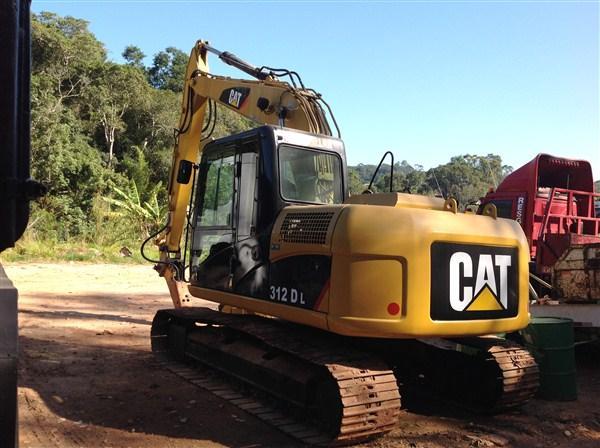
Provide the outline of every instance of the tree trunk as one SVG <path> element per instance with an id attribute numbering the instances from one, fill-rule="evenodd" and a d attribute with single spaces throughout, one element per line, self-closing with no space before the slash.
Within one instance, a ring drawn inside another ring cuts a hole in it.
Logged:
<path id="1" fill-rule="evenodd" d="M 112 127 L 111 128 L 109 132 L 108 147 L 109 154 L 108 163 L 108 167 L 111 168 L 112 166 L 113 156 L 115 129 L 116 128 Z"/>

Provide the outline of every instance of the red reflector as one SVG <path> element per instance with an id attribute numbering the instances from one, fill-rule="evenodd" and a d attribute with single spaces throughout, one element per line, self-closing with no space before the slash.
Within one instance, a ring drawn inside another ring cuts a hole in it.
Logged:
<path id="1" fill-rule="evenodd" d="M 388 305 L 387 310 L 390 315 L 397 315 L 400 311 L 400 307 L 398 303 L 393 302 Z"/>

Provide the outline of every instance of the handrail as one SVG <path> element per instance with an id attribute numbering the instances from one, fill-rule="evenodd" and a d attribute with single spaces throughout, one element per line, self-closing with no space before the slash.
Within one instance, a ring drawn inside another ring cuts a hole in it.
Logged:
<path id="1" fill-rule="evenodd" d="M 542 224 L 540 227 L 538 234 L 538 240 L 543 240 L 543 236 L 545 232 L 549 218 L 551 208 L 554 200 L 556 188 L 552 187 L 551 192 L 550 198 L 547 203 L 545 211 L 543 217 Z"/>
<path id="2" fill-rule="evenodd" d="M 583 234 L 582 231 L 583 231 L 582 227 L 583 222 L 590 222 L 594 223 L 594 227 L 593 236 L 600 236 L 600 217 L 587 217 L 575 215 L 552 214 L 548 214 L 548 223 L 547 221 L 546 226 L 550 223 L 553 218 L 558 219 L 559 231 L 553 233 L 564 234 L 572 232 L 561 232 L 560 230 L 564 227 L 563 222 L 570 219 L 577 223 L 577 234 Z M 538 236 L 538 240 L 542 240 L 542 238 Z M 544 227 L 544 234 L 546 233 Z"/>
<path id="3" fill-rule="evenodd" d="M 600 192 L 593 192 L 587 191 L 575 190 L 557 187 L 552 187 L 552 189 L 556 192 L 568 193 L 571 192 L 575 194 L 575 195 L 579 195 L 596 196 L 600 198 Z"/>

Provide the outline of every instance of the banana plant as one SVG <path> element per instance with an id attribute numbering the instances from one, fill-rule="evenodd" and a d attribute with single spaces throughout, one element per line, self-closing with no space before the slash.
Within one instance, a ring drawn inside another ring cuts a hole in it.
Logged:
<path id="1" fill-rule="evenodd" d="M 158 192 L 161 187 L 160 183 L 151 190 L 147 201 L 142 201 L 139 192 L 136 182 L 131 180 L 127 189 L 122 189 L 114 185 L 110 187 L 114 197 L 104 196 L 103 200 L 115 208 L 108 215 L 125 219 L 135 224 L 144 238 L 148 236 L 164 222 L 166 214 L 166 208 L 160 206 L 157 196 Z"/>

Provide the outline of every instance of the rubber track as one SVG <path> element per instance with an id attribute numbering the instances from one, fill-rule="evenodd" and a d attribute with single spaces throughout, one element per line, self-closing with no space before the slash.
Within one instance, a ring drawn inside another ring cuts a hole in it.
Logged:
<path id="1" fill-rule="evenodd" d="M 221 313 L 205 308 L 185 308 L 177 310 L 164 310 L 160 312 L 185 320 L 192 320 L 206 324 L 222 325 L 256 339 L 269 346 L 292 355 L 306 362 L 326 368 L 337 385 L 341 404 L 341 422 L 338 434 L 333 437 L 318 429 L 313 425 L 300 422 L 294 422 L 277 410 L 269 407 L 263 402 L 249 404 L 241 409 L 251 412 L 253 406 L 261 412 L 254 414 L 291 436 L 305 443 L 316 445 L 342 445 L 358 443 L 390 431 L 396 425 L 400 410 L 400 397 L 395 376 L 386 364 L 378 358 L 353 349 L 331 334 L 293 324 L 281 323 L 272 319 L 246 315 L 242 316 Z M 160 335 L 154 332 L 154 323 L 153 332 L 155 337 Z M 177 373 L 172 367 L 168 368 Z M 233 398 L 232 403 L 237 404 Z"/>
<path id="2" fill-rule="evenodd" d="M 492 410 L 494 412 L 498 412 L 523 405 L 526 402 L 533 397 L 539 386 L 539 371 L 538 366 L 532 355 L 525 349 L 517 345 L 507 341 L 503 341 L 490 347 L 488 350 L 490 357 L 498 366 L 502 374 L 503 390 L 503 394 Z"/>
<path id="3" fill-rule="evenodd" d="M 178 363 L 165 357 L 158 357 L 158 367 L 165 368 L 181 378 L 223 399 L 247 413 L 261 420 L 287 435 L 307 445 L 318 445 L 327 444 L 331 438 L 322 433 L 312 423 L 300 422 L 284 413 L 269 401 L 251 394 L 239 388 L 233 379 L 215 375 L 215 372 L 202 366 L 189 366 Z"/>

